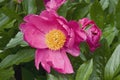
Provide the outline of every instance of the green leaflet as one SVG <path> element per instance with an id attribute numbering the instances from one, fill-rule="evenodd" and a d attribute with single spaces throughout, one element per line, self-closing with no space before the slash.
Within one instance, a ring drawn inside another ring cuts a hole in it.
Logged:
<path id="1" fill-rule="evenodd" d="M 120 30 L 120 0 L 119 1 L 117 5 L 116 4 L 115 16 L 116 23 L 116 27 Z"/>
<path id="2" fill-rule="evenodd" d="M 77 71 L 76 77 L 75 80 L 88 80 L 92 72 L 93 68 L 93 59 L 91 59 L 91 60 L 82 64 Z"/>
<path id="3" fill-rule="evenodd" d="M 20 32 L 18 32 L 15 37 L 16 38 L 12 38 L 6 46 L 6 49 L 14 47 L 17 45 L 21 45 L 20 44 L 23 46 L 27 46 L 27 42 L 26 44 L 23 40 L 23 34 Z"/>
<path id="4" fill-rule="evenodd" d="M 120 69 L 120 43 L 116 48 L 112 55 L 108 61 L 105 67 L 105 69 L 104 76 L 105 80 L 113 80 L 114 76 L 115 76 L 119 73 Z"/>
<path id="5" fill-rule="evenodd" d="M 14 74 L 14 71 L 12 67 L 11 68 L 5 69 L 0 69 L 0 80 L 10 80 L 10 78 L 12 78 Z"/>
<path id="6" fill-rule="evenodd" d="M 104 12 L 102 8 L 102 7 L 98 1 L 95 1 L 90 8 L 90 18 L 95 21 L 99 28 L 100 27 L 101 29 L 104 28 Z"/>
<path id="7" fill-rule="evenodd" d="M 47 74 L 47 80 L 74 80 L 74 74 L 61 74 L 53 70 L 50 74 Z"/>
<path id="8" fill-rule="evenodd" d="M 37 9 L 35 0 L 23 0 L 22 5 L 23 3 L 23 8 L 26 14 L 29 14 L 36 13 Z"/>
<path id="9" fill-rule="evenodd" d="M 9 55 L 5 58 L 4 58 L 0 64 L 0 69 L 6 68 L 13 65 L 17 65 L 21 63 L 26 62 L 33 60 L 34 56 L 34 50 L 32 49 L 23 49 L 19 51 L 15 54 Z"/>

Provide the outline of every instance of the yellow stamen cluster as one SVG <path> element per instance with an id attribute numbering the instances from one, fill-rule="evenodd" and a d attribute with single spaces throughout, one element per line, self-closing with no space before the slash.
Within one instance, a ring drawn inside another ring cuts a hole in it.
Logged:
<path id="1" fill-rule="evenodd" d="M 63 47 L 66 40 L 66 37 L 64 33 L 60 30 L 52 30 L 46 34 L 45 37 L 45 41 L 49 49 L 54 50 L 58 50 L 62 48 Z"/>

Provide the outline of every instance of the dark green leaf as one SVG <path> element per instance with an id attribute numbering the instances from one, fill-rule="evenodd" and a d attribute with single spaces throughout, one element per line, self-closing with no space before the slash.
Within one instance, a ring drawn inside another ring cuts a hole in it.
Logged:
<path id="1" fill-rule="evenodd" d="M 21 18 L 14 10 L 10 9 L 7 7 L 2 7 L 1 12 L 3 13 L 11 19 L 14 19 L 21 20 Z"/>
<path id="2" fill-rule="evenodd" d="M 34 50 L 32 49 L 24 49 L 19 51 L 15 54 L 11 55 L 8 55 L 5 59 L 4 58 L 0 64 L 0 69 L 3 68 L 1 69 L 6 68 L 8 67 L 16 64 L 17 65 L 24 62 L 28 62 L 32 60 L 33 60 L 34 56 Z"/>
<path id="3" fill-rule="evenodd" d="M 93 53 L 94 57 L 93 55 L 93 71 L 89 79 L 90 80 L 104 80 L 104 71 L 105 65 L 107 61 L 110 56 L 110 48 L 109 48 L 106 40 L 104 39 L 102 39 L 100 43 L 100 47 Z"/>
<path id="4" fill-rule="evenodd" d="M 31 72 L 24 68 L 22 68 L 22 80 L 34 80 L 34 77 L 32 73 Z"/>
<path id="5" fill-rule="evenodd" d="M 68 75 L 60 74 L 54 71 L 53 70 L 51 74 L 47 74 L 47 80 L 74 80 L 74 79 L 73 75 Z"/>
<path id="6" fill-rule="evenodd" d="M 17 45 L 22 44 L 20 45 L 24 46 L 28 44 L 24 42 L 23 39 L 23 34 L 20 32 L 18 32 L 15 37 L 16 38 L 12 38 L 9 42 L 6 47 L 6 49 L 14 47 Z"/>
<path id="7" fill-rule="evenodd" d="M 72 19 L 77 20 L 81 19 L 82 18 L 87 15 L 89 9 L 87 8 L 89 8 L 89 4 L 83 3 L 79 4 L 77 4 L 74 11 L 73 10 Z"/>
<path id="8" fill-rule="evenodd" d="M 105 80 L 113 80 L 113 78 L 117 73 L 118 75 L 118 73 L 120 70 L 120 43 L 116 48 L 112 55 L 108 61 L 105 67 L 105 71 L 104 74 Z"/>
<path id="9" fill-rule="evenodd" d="M 91 60 L 82 64 L 79 68 L 77 72 L 76 79 L 74 80 L 88 80 L 92 72 L 93 68 L 93 60 L 91 58 Z"/>
<path id="10" fill-rule="evenodd" d="M 4 49 L 4 48 L 12 37 L 14 37 L 15 33 L 16 35 L 17 30 L 13 28 L 6 30 L 0 30 L 0 37 L 1 35 L 0 42 L 0 49 Z"/>
<path id="11" fill-rule="evenodd" d="M 0 69 L 0 80 L 10 80 L 10 78 L 14 76 L 14 72 L 13 68 L 10 68 L 6 69 Z"/>
<path id="12" fill-rule="evenodd" d="M 68 9 L 67 8 L 68 2 L 67 2 L 61 6 L 58 10 L 59 15 L 66 17 L 67 11 Z"/>
<path id="13" fill-rule="evenodd" d="M 116 7 L 115 16 L 116 23 L 116 27 L 120 30 L 120 0 L 119 1 Z"/>
<path id="14" fill-rule="evenodd" d="M 37 9 L 35 0 L 23 0 L 22 5 L 23 3 L 23 8 L 27 15 L 28 14 L 36 13 Z"/>
<path id="15" fill-rule="evenodd" d="M 8 23 L 10 19 L 9 18 L 9 17 L 4 14 L 0 14 L 0 30 L 2 26 Z"/>
<path id="16" fill-rule="evenodd" d="M 90 15 L 91 19 L 95 21 L 97 25 L 101 28 L 104 28 L 104 13 L 102 8 L 99 2 L 97 1 L 95 1 L 92 5 L 90 9 Z"/>
<path id="17" fill-rule="evenodd" d="M 118 75 L 118 76 L 113 79 L 115 80 L 120 80 L 120 75 Z"/>

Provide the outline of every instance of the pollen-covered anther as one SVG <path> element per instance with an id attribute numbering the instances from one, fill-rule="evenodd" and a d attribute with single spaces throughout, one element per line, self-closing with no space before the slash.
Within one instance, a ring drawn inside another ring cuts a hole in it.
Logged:
<path id="1" fill-rule="evenodd" d="M 53 30 L 49 31 L 45 36 L 45 40 L 46 44 L 47 45 L 49 49 L 54 50 L 58 50 L 62 48 L 63 47 L 66 40 L 66 37 L 64 33 L 60 30 Z"/>

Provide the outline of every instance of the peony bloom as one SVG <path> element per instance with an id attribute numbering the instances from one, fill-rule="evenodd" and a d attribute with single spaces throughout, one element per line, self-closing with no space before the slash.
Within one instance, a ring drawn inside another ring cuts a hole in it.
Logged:
<path id="1" fill-rule="evenodd" d="M 87 37 L 86 40 L 89 46 L 91 51 L 94 51 L 98 46 L 99 48 L 100 43 L 99 45 L 99 41 L 102 33 L 101 31 L 95 23 L 94 21 L 87 19 L 89 18 L 84 18 L 80 20 L 79 19 L 79 23 L 81 27 L 86 33 Z"/>
<path id="2" fill-rule="evenodd" d="M 44 69 L 49 73 L 51 68 L 51 67 L 55 69 L 57 71 L 64 74 L 69 73 L 73 73 L 73 69 L 71 64 L 67 56 L 66 52 L 69 53 L 74 56 L 78 56 L 80 54 L 80 50 L 78 44 L 82 41 L 83 41 L 85 37 L 77 35 L 78 30 L 72 27 L 75 26 L 77 28 L 79 27 L 79 25 L 73 21 L 69 22 L 66 21 L 65 18 L 62 17 L 57 15 L 56 12 L 52 11 L 50 11 L 44 10 L 46 11 L 41 11 L 43 12 L 39 15 L 36 15 L 32 14 L 25 17 L 24 20 L 25 22 L 20 25 L 20 30 L 23 32 L 24 36 L 24 40 L 31 46 L 35 48 L 36 48 L 35 59 L 35 65 L 38 70 L 39 68 L 39 64 L 41 64 Z M 85 33 L 81 31 L 83 30 L 78 29 L 81 33 L 82 34 L 84 34 Z M 79 39 L 77 38 L 80 37 Z"/>
<path id="3" fill-rule="evenodd" d="M 65 3 L 66 0 L 44 0 L 45 6 L 47 10 L 56 10 L 64 3 Z"/>

